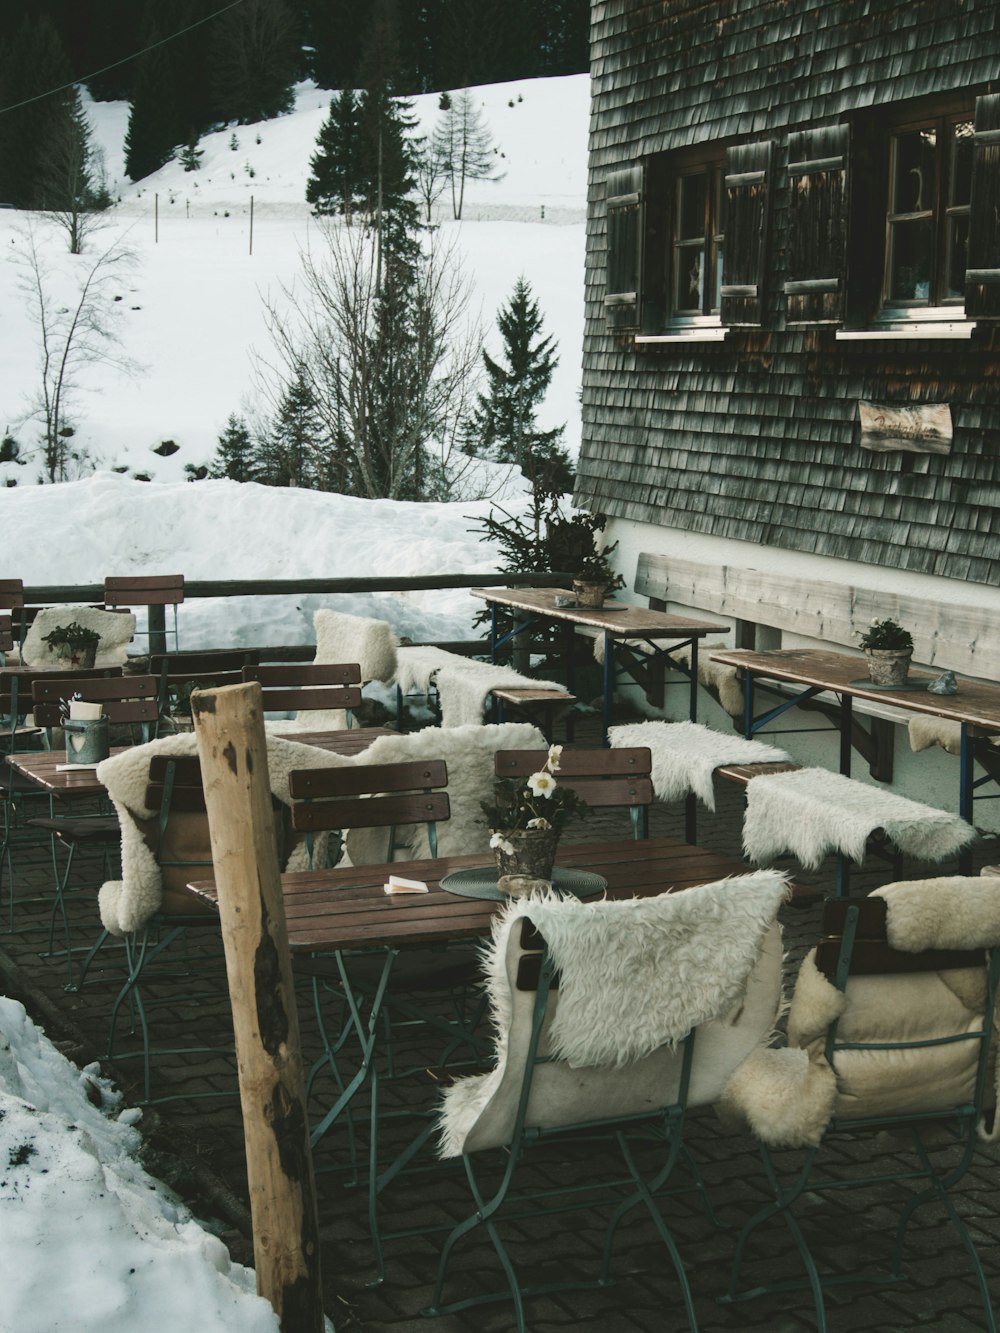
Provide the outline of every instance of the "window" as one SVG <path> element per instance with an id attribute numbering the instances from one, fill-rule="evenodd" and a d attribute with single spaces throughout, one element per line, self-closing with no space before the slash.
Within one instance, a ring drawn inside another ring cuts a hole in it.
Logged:
<path id="1" fill-rule="evenodd" d="M 681 321 L 719 315 L 723 265 L 725 216 L 724 164 L 720 158 L 713 162 L 703 163 L 679 170 L 673 182 L 673 206 L 671 211 L 669 281 L 670 302 L 669 309 L 672 320 Z"/>
<path id="2" fill-rule="evenodd" d="M 924 119 L 898 128 L 889 135 L 888 198 L 884 279 L 882 297 L 883 313 L 892 315 L 947 305 L 960 306 L 964 302 L 970 218 L 974 137 L 974 124 L 970 113 Z"/>

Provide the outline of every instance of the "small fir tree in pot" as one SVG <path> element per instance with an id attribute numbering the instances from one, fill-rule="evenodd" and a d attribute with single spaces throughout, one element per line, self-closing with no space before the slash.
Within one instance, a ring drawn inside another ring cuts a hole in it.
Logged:
<path id="1" fill-rule="evenodd" d="M 869 674 L 873 683 L 887 686 L 904 684 L 907 679 L 913 651 L 913 641 L 911 633 L 898 624 L 894 619 L 888 618 L 881 620 L 873 619 L 868 629 L 860 635 L 860 646 L 864 649 L 868 663 Z"/>
<path id="2" fill-rule="evenodd" d="M 76 667 L 89 668 L 94 666 L 97 651 L 100 641 L 100 634 L 74 621 L 64 626 L 58 626 L 42 637 L 42 641 L 48 644 L 50 653 L 56 658 Z"/>
<path id="3" fill-rule="evenodd" d="M 603 551 L 584 556 L 573 578 L 573 590 L 577 603 L 581 606 L 598 608 L 602 606 L 606 595 L 613 590 L 624 586 L 624 579 L 612 569 L 608 556 L 617 548 L 617 541 Z"/>

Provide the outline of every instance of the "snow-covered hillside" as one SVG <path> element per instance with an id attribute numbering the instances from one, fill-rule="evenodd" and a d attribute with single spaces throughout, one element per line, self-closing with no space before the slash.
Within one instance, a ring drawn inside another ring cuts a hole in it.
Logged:
<path id="1" fill-rule="evenodd" d="M 135 185 L 123 179 L 123 143 L 128 109 L 122 104 L 88 104 L 96 138 L 104 152 L 112 192 L 121 200 L 83 257 L 68 256 L 64 238 L 40 217 L 0 211 L 0 430 L 17 438 L 24 463 L 0 463 L 0 484 L 30 485 L 38 479 L 37 426 L 22 423 L 38 378 L 38 333 L 18 286 L 27 226 L 32 225 L 52 281 L 68 303 L 77 275 L 116 234 L 125 233 L 136 264 L 108 294 L 108 304 L 136 370 L 132 379 L 102 364 L 82 372 L 73 408 L 74 440 L 96 466 L 168 482 L 183 480 L 185 464 L 207 464 L 229 413 L 242 411 L 251 388 L 250 349 L 267 350 L 262 297 L 294 282 L 300 253 L 317 230 L 303 196 L 317 134 L 331 95 L 308 84 L 298 87 L 295 112 L 274 121 L 222 131 L 204 138 L 201 169 L 186 173 L 176 161 Z M 476 292 L 492 351 L 500 352 L 494 317 L 520 275 L 529 280 L 561 359 L 540 421 L 544 427 L 567 423 L 566 441 L 572 452 L 578 449 L 588 102 L 588 76 L 494 85 L 473 91 L 502 156 L 503 181 L 469 183 L 462 223 L 440 213 L 441 236 L 454 240 Z M 415 109 L 423 132 L 431 132 L 437 113 L 437 95 L 417 97 Z M 153 452 L 168 439 L 179 447 L 167 458 Z M 250 199 L 254 205 L 252 249 L 250 233 Z"/>

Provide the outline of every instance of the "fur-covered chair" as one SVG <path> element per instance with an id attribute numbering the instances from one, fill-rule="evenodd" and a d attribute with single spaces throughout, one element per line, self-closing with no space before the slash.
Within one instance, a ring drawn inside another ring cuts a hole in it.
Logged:
<path id="1" fill-rule="evenodd" d="M 868 898 L 829 902 L 824 915 L 825 938 L 802 961 L 789 1013 L 787 1046 L 755 1052 L 731 1077 L 720 1110 L 724 1119 L 746 1123 L 758 1139 L 775 1197 L 748 1222 L 739 1241 L 728 1300 L 757 1295 L 769 1288 L 738 1289 L 746 1242 L 757 1228 L 779 1213 L 787 1223 L 807 1271 L 821 1330 L 825 1328 L 821 1277 L 804 1236 L 790 1210 L 803 1193 L 871 1185 L 870 1178 L 816 1180 L 813 1170 L 819 1148 L 833 1135 L 895 1127 L 911 1136 L 916 1152 L 912 1164 L 882 1163 L 881 1180 L 903 1179 L 925 1184 L 921 1192 L 907 1190 L 899 1217 L 889 1280 L 899 1280 L 907 1227 L 918 1206 L 933 1199 L 943 1203 L 975 1267 L 990 1329 L 995 1329 L 988 1289 L 973 1243 L 946 1194 L 968 1167 L 979 1135 L 996 1140 L 1000 1133 L 994 1113 L 998 1097 L 990 1047 L 1000 961 L 1000 878 L 949 877 L 889 884 Z M 944 1161 L 931 1158 L 928 1130 L 943 1123 L 952 1126 L 955 1152 Z M 798 1175 L 781 1179 L 771 1149 L 806 1149 Z"/>
<path id="2" fill-rule="evenodd" d="M 587 903 L 556 897 L 514 901 L 497 919 L 484 966 L 495 1032 L 496 1064 L 491 1072 L 458 1080 L 444 1091 L 439 1124 L 441 1157 L 461 1157 L 477 1203 L 474 1215 L 447 1235 L 441 1255 L 431 1312 L 448 1312 L 504 1296 L 503 1292 L 440 1304 L 451 1249 L 460 1238 L 483 1222 L 507 1274 L 521 1332 L 525 1327 L 522 1290 L 494 1223 L 507 1204 L 525 1201 L 508 1192 L 516 1163 L 528 1145 L 570 1128 L 626 1135 L 629 1121 L 655 1121 L 665 1140 L 661 1165 L 650 1182 L 640 1179 L 630 1150 L 623 1150 L 628 1174 L 609 1228 L 604 1277 L 614 1233 L 622 1218 L 641 1203 L 647 1206 L 674 1262 L 691 1326 L 696 1326 L 690 1291 L 676 1248 L 653 1196 L 664 1187 L 683 1148 L 683 1107 L 714 1102 L 735 1067 L 772 1032 L 780 999 L 781 939 L 775 917 L 788 889 L 783 875 L 764 871 L 676 893 L 638 899 Z M 509 1165 L 495 1194 L 483 1193 L 477 1179 L 479 1153 L 498 1148 Z M 594 1180 L 595 1191 L 607 1190 L 608 1181 Z"/>

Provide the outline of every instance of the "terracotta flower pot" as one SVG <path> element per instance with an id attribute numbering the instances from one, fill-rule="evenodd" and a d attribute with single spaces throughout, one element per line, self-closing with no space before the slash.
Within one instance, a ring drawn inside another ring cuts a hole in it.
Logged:
<path id="1" fill-rule="evenodd" d="M 865 649 L 868 664 L 869 676 L 873 683 L 883 685 L 900 685 L 906 682 L 912 656 L 912 649 Z"/>
<path id="2" fill-rule="evenodd" d="M 498 876 L 518 876 L 544 880 L 551 880 L 559 833 L 553 829 L 502 830 L 501 836 L 513 850 L 508 852 L 499 846 L 494 848 Z"/>

